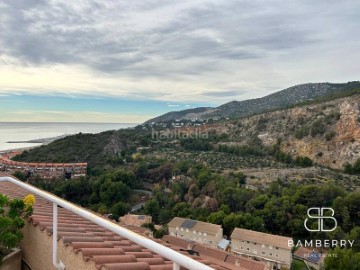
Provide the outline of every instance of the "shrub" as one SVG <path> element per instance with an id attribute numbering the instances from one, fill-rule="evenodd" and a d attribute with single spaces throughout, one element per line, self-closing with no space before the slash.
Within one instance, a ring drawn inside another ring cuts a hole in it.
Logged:
<path id="1" fill-rule="evenodd" d="M 320 120 L 317 120 L 312 124 L 310 132 L 312 137 L 315 137 L 317 135 L 321 135 L 325 133 L 326 129 L 325 125 L 322 119 L 318 119 Z"/>
<path id="2" fill-rule="evenodd" d="M 325 134 L 325 138 L 327 141 L 331 141 L 329 140 L 333 139 L 333 137 L 337 134 L 333 131 L 331 131 Z"/>
<path id="3" fill-rule="evenodd" d="M 295 131 L 295 135 L 294 133 L 295 138 L 300 139 L 301 139 L 306 136 L 307 136 L 309 132 L 309 128 L 307 126 L 303 126 L 299 128 Z"/>
<path id="4" fill-rule="evenodd" d="M 32 206 L 34 202 L 33 196 L 27 196 L 25 202 L 21 200 L 17 199 L 9 199 L 7 196 L 0 194 L 0 264 L 7 250 L 10 250 L 18 246 L 19 242 L 23 238 L 23 234 L 21 230 L 25 226 L 24 217 L 32 214 Z"/>
<path id="5" fill-rule="evenodd" d="M 295 160 L 295 164 L 302 167 L 309 167 L 313 165 L 313 161 L 308 157 L 304 156 L 298 156 Z"/>

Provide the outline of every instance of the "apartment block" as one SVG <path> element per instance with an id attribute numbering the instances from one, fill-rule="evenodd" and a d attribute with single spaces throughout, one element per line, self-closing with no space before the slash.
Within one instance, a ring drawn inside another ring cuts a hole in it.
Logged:
<path id="1" fill-rule="evenodd" d="M 168 223 L 169 233 L 172 236 L 176 236 L 188 240 L 195 241 L 201 243 L 210 245 L 216 248 L 218 243 L 223 237 L 223 228 L 219 225 L 213 224 L 205 222 L 176 217 Z"/>
<path id="2" fill-rule="evenodd" d="M 88 163 L 84 163 L 34 163 L 14 161 L 11 158 L 16 155 L 21 154 L 21 152 L 12 152 L 10 151 L 0 154 L 0 171 L 8 173 L 13 173 L 17 171 L 21 171 L 28 176 L 34 176 L 38 175 L 44 178 L 63 177 L 70 178 L 74 178 L 86 175 Z"/>
<path id="3" fill-rule="evenodd" d="M 281 269 L 281 267 L 286 267 L 290 269 L 292 261 L 291 247 L 288 246 L 288 242 L 291 238 L 275 235 L 254 231 L 239 228 L 235 228 L 231 236 L 231 246 L 232 252 L 242 255 L 263 260 L 270 263 L 274 269 Z"/>

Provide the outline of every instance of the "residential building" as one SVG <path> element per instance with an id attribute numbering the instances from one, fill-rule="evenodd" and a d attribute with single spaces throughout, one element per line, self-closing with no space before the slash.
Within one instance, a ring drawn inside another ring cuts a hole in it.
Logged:
<path id="1" fill-rule="evenodd" d="M 152 217 L 147 215 L 139 215 L 127 214 L 120 218 L 120 225 L 141 227 L 141 226 L 145 224 L 152 223 Z"/>
<path id="2" fill-rule="evenodd" d="M 175 236 L 183 238 L 188 240 L 192 240 L 197 242 L 207 244 L 217 248 L 218 243 L 223 237 L 223 228 L 219 225 L 213 224 L 205 222 L 175 217 L 170 222 L 168 225 L 169 233 L 171 236 Z"/>
<path id="3" fill-rule="evenodd" d="M 317 250 L 312 250 L 304 247 L 300 247 L 294 254 L 294 257 L 299 259 L 305 262 L 308 266 L 312 267 L 317 270 L 322 269 L 322 267 L 324 264 L 325 255 L 322 253 L 315 251 Z"/>
<path id="4" fill-rule="evenodd" d="M 185 250 L 190 250 L 196 252 L 197 254 L 205 259 L 213 260 L 216 264 L 227 268 L 239 270 L 271 270 L 270 264 L 263 262 L 258 261 L 238 255 L 233 254 L 229 252 L 203 244 L 169 235 L 167 235 L 162 238 L 163 241 L 172 245 L 177 246 Z"/>
<path id="5" fill-rule="evenodd" d="M 87 163 L 44 163 L 46 162 L 38 163 L 20 162 L 11 160 L 12 157 L 16 155 L 21 154 L 21 152 L 15 152 L 10 151 L 0 154 L 0 171 L 11 173 L 13 173 L 16 171 L 20 171 L 24 173 L 28 176 L 34 176 L 38 175 L 44 178 L 63 177 L 70 178 L 74 178 L 86 175 L 87 171 Z"/>
<path id="6" fill-rule="evenodd" d="M 291 247 L 289 247 L 288 243 L 292 238 L 269 234 L 264 233 L 245 229 L 235 228 L 231 236 L 231 248 L 232 252 L 243 255 L 263 260 L 271 263 L 274 269 L 279 269 L 282 267 L 286 267 L 290 269 L 292 261 Z"/>

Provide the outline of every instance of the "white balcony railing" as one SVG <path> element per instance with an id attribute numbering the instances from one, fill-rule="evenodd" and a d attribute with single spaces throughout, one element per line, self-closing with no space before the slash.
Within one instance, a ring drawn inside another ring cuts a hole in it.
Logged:
<path id="1" fill-rule="evenodd" d="M 96 215 L 74 204 L 68 202 L 56 196 L 28 184 L 15 179 L 11 177 L 0 177 L 0 181 L 8 181 L 24 189 L 53 203 L 53 263 L 56 268 L 60 270 L 66 269 L 62 261 L 57 261 L 57 213 L 58 205 L 94 223 L 136 243 L 172 261 L 173 263 L 173 270 L 180 270 L 180 266 L 193 270 L 214 270 L 214 269 L 193 259 L 149 239 L 141 235 L 137 234 L 110 221 Z"/>

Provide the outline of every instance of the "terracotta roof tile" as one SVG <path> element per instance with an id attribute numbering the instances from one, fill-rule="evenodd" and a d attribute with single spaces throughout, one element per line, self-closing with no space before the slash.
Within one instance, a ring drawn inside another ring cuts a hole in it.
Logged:
<path id="1" fill-rule="evenodd" d="M 150 270 L 173 270 L 173 269 L 172 265 L 168 265 L 170 264 L 166 265 L 150 265 Z M 185 269 L 181 267 L 180 269 L 182 270 Z"/>
<path id="2" fill-rule="evenodd" d="M 92 256 L 92 258 L 95 263 L 95 264 L 100 265 L 109 263 L 113 263 L 136 262 L 137 260 L 137 258 L 133 255 L 125 255 L 121 254 L 121 256 L 115 255 L 96 255 Z"/>
<path id="3" fill-rule="evenodd" d="M 150 252 L 126 252 L 125 250 L 125 254 L 132 255 L 133 255 L 138 258 L 152 258 L 153 256 L 154 255 Z"/>
<path id="4" fill-rule="evenodd" d="M 150 265 L 159 265 L 164 264 L 164 260 L 161 258 L 138 258 L 137 261 L 142 262 L 146 262 Z"/>
<path id="5" fill-rule="evenodd" d="M 133 262 L 131 263 L 113 263 L 105 264 L 103 268 L 100 269 L 113 270 L 150 270 L 150 267 L 148 263 L 144 262 Z"/>
<path id="6" fill-rule="evenodd" d="M 82 252 L 83 256 L 89 256 L 89 257 L 97 255 L 123 255 L 125 254 L 123 249 L 121 248 L 82 248 L 82 249 L 77 250 Z"/>

